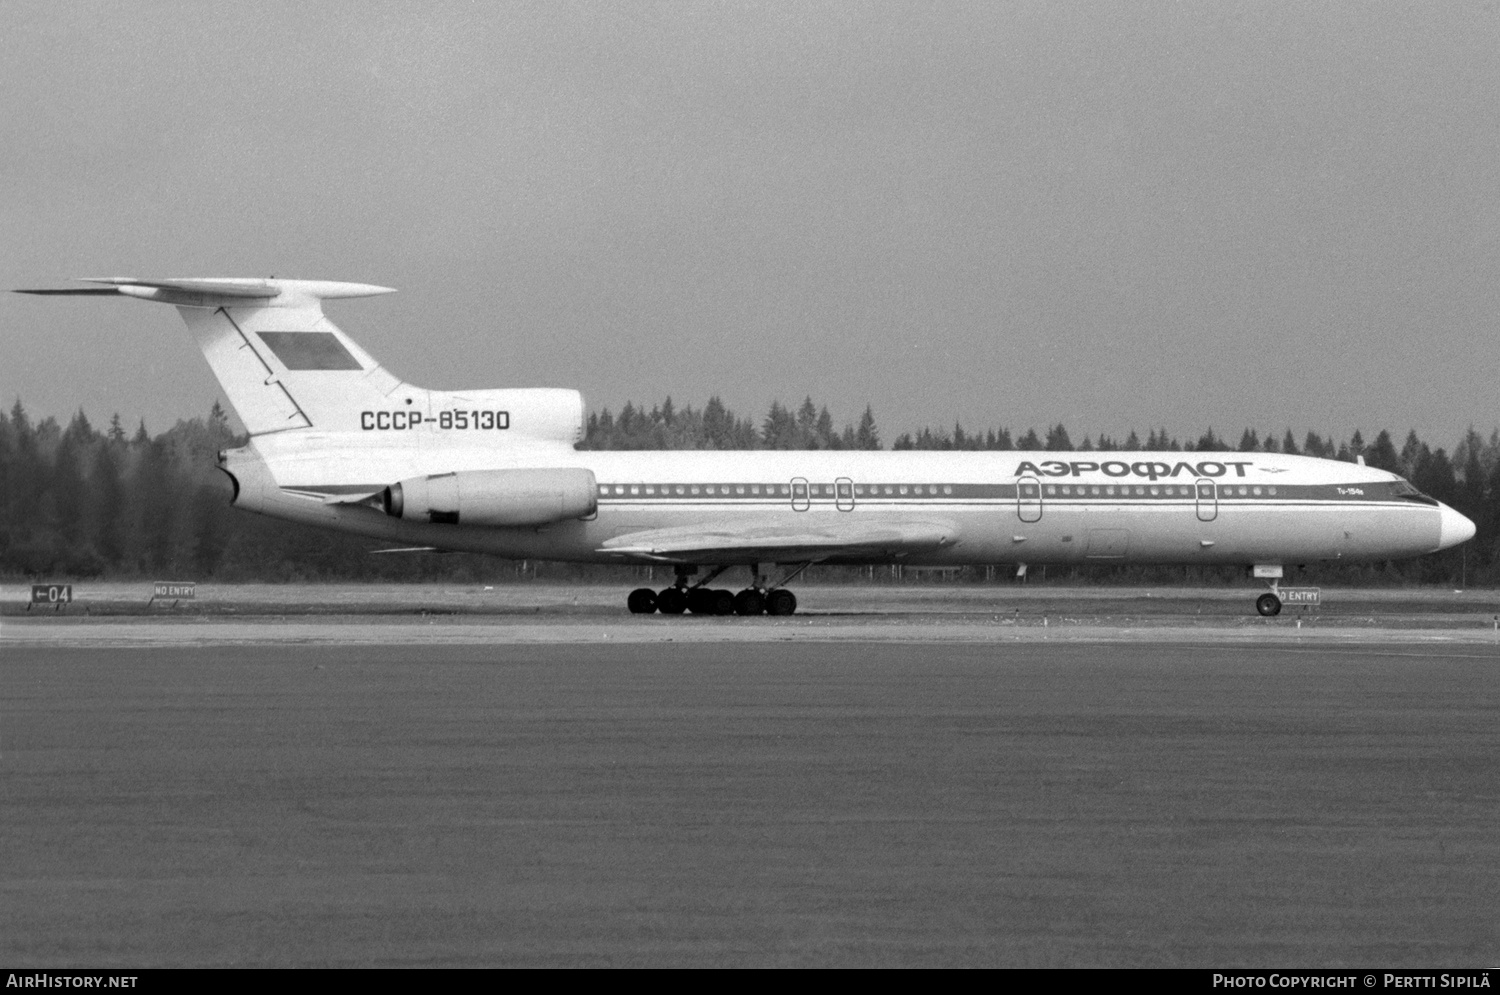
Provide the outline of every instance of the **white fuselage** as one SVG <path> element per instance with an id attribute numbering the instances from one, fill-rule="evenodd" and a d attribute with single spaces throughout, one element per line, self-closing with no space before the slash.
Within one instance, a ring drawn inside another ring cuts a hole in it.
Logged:
<path id="1" fill-rule="evenodd" d="M 948 536 L 939 548 L 885 554 L 877 550 L 821 557 L 788 552 L 784 559 L 948 565 L 999 563 L 1093 563 L 1238 564 L 1385 560 L 1431 552 L 1455 542 L 1457 513 L 1419 494 L 1394 474 L 1356 464 L 1281 454 L 1146 452 L 579 451 L 562 444 L 505 445 L 413 432 L 258 437 L 249 448 L 228 454 L 225 469 L 238 480 L 237 505 L 267 514 L 407 544 L 520 557 L 599 562 L 710 562 L 696 557 L 611 550 L 611 540 L 649 530 L 832 527 L 845 523 L 940 523 Z M 402 479 L 469 470 L 584 467 L 598 480 L 598 508 L 592 517 L 529 528 L 487 528 L 394 520 L 373 502 L 351 503 Z M 713 555 L 711 562 L 757 562 L 768 557 L 763 553 Z"/>

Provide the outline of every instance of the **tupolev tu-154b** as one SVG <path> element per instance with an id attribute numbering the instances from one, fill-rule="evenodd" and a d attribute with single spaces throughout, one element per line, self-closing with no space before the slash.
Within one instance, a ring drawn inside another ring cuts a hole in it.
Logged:
<path id="1" fill-rule="evenodd" d="M 579 451 L 585 420 L 581 394 L 567 389 L 428 390 L 408 384 L 389 372 L 323 314 L 322 301 L 390 293 L 390 287 L 282 279 L 106 279 L 87 280 L 88 288 L 20 292 L 127 296 L 176 306 L 249 434 L 248 445 L 219 454 L 237 508 L 420 548 L 581 562 L 674 566 L 677 581 L 663 590 L 633 590 L 627 606 L 636 613 L 791 614 L 797 601 L 786 585 L 811 564 L 1174 564 L 1239 566 L 1270 583 L 1255 603 L 1262 615 L 1280 612 L 1279 582 L 1285 564 L 1388 560 L 1445 550 L 1474 536 L 1474 523 L 1393 473 L 1355 463 L 1273 453 L 1191 452 Z M 708 586 L 724 570 L 748 567 L 749 584 L 737 593 Z"/>

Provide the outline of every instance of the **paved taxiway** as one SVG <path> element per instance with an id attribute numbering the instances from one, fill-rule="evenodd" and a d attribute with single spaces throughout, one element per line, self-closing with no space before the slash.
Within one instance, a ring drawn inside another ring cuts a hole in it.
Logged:
<path id="1" fill-rule="evenodd" d="M 1500 956 L 1500 681 L 1500 650 L 1484 639 L 1486 604 L 1405 596 L 1380 623 L 1308 621 L 1303 630 L 1362 632 L 1366 639 L 1296 643 L 1295 626 L 1242 620 L 1243 601 L 1208 598 L 1210 622 L 1175 600 L 1138 627 L 1198 634 L 1163 641 L 1056 638 L 1080 612 L 1041 613 L 1093 601 L 1092 619 L 1116 617 L 1107 593 L 1036 603 L 1002 626 L 996 604 L 938 597 L 897 621 L 928 636 L 851 640 L 853 629 L 884 625 L 883 593 L 799 622 L 847 633 L 675 643 L 529 642 L 505 631 L 548 624 L 660 631 L 664 620 L 605 616 L 587 589 L 523 606 L 412 621 L 400 597 L 364 618 L 121 617 L 0 620 L 0 839 L 0 957 L 12 964 L 528 964 L 1487 965 Z M 300 641 L 163 638 L 135 647 L 96 626 L 170 630 L 312 626 L 324 635 Z M 489 632 L 482 644 L 423 640 L 425 622 Z M 1028 631 L 1027 639 L 935 639 L 952 626 Z M 729 622 L 735 632 L 777 631 L 770 620 L 686 620 L 690 626 Z M 67 629 L 94 635 L 53 644 L 35 633 Z"/>

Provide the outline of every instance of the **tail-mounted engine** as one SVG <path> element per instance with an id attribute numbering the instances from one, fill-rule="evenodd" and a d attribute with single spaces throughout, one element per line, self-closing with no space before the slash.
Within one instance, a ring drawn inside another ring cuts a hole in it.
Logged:
<path id="1" fill-rule="evenodd" d="M 586 517 L 597 511 L 597 484 L 593 473 L 587 469 L 567 468 L 559 469 L 518 469 L 458 472 L 410 479 L 388 486 L 382 496 L 384 511 L 394 518 L 440 524 L 500 527 L 529 527 Z"/>

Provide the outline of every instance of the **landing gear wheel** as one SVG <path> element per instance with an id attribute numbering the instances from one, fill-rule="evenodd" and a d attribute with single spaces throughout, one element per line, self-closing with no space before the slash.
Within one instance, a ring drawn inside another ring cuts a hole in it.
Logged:
<path id="1" fill-rule="evenodd" d="M 735 598 L 732 592 L 720 589 L 708 592 L 707 601 L 710 609 L 709 614 L 724 616 L 734 614 Z"/>
<path id="2" fill-rule="evenodd" d="M 657 608 L 657 596 L 655 592 L 647 588 L 633 590 L 628 597 L 627 604 L 630 612 L 636 614 L 650 614 L 655 612 Z"/>
<path id="3" fill-rule="evenodd" d="M 742 616 L 753 616 L 763 614 L 766 609 L 766 599 L 753 587 L 740 592 L 734 596 L 733 605 L 735 614 Z"/>
<path id="4" fill-rule="evenodd" d="M 1256 607 L 1259 614 L 1268 617 L 1278 615 L 1282 607 L 1282 603 L 1278 596 L 1270 592 L 1260 595 L 1256 602 Z"/>
<path id="5" fill-rule="evenodd" d="M 705 588 L 691 588 L 686 593 L 686 602 L 687 610 L 694 614 L 713 614 L 711 598 L 712 592 Z"/>
<path id="6" fill-rule="evenodd" d="M 685 611 L 688 605 L 687 595 L 680 588 L 672 587 L 663 590 L 656 595 L 656 609 L 664 614 L 679 615 Z"/>
<path id="7" fill-rule="evenodd" d="M 775 616 L 790 615 L 796 611 L 797 599 L 791 591 L 784 589 L 777 589 L 770 592 L 766 598 L 766 608 L 767 614 Z"/>

